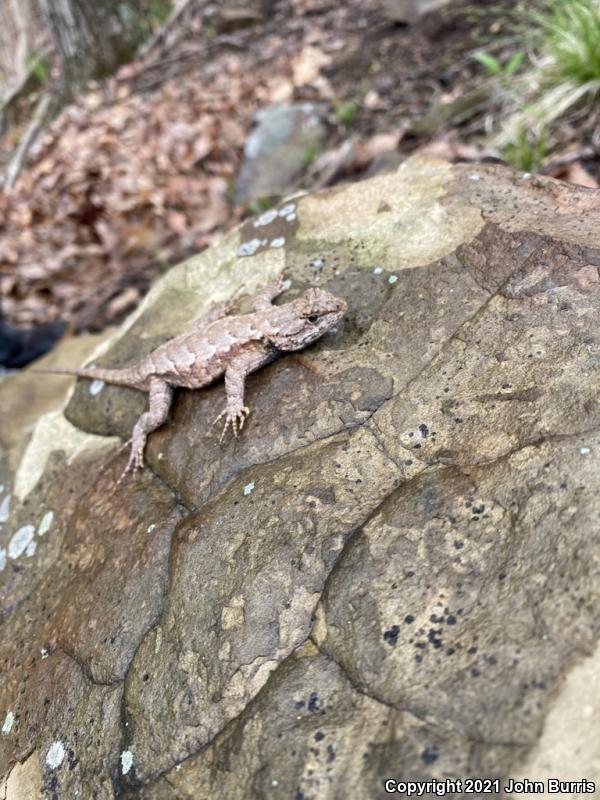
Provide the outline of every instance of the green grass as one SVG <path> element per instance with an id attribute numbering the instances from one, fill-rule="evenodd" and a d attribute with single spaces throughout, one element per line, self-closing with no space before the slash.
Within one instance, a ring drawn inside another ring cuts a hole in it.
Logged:
<path id="1" fill-rule="evenodd" d="M 490 76 L 498 76 L 507 79 L 511 79 L 519 69 L 523 61 L 525 54 L 523 51 L 517 51 L 511 56 L 505 64 L 502 64 L 498 58 L 484 51 L 480 51 L 472 57 L 483 65 Z"/>
<path id="2" fill-rule="evenodd" d="M 505 147 L 503 151 L 503 155 L 506 161 L 515 168 L 525 172 L 536 172 L 542 165 L 544 160 L 548 153 L 546 136 L 545 131 L 539 138 L 529 131 L 523 128 L 518 133 L 513 142 L 509 142 Z"/>
<path id="3" fill-rule="evenodd" d="M 532 20 L 539 27 L 542 36 L 541 47 L 542 55 L 548 59 L 547 73 L 557 81 L 572 81 L 580 85 L 600 79 L 600 0 L 545 0 L 540 11 L 532 14 Z"/>
<path id="4" fill-rule="evenodd" d="M 508 147 L 517 152 L 528 149 L 522 135 L 524 130 L 530 143 L 544 141 L 555 123 L 576 108 L 589 108 L 600 93 L 600 0 L 537 0 L 536 5 L 523 11 L 523 20 L 529 24 L 526 36 L 531 54 L 529 64 L 510 85 L 504 80 L 507 116 L 494 142 L 504 153 Z M 504 78 L 500 72 L 498 79 Z"/>

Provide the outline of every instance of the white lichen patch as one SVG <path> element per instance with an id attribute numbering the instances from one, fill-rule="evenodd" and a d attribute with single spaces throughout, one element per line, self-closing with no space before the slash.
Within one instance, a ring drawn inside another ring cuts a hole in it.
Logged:
<path id="1" fill-rule="evenodd" d="M 0 524 L 8 521 L 9 517 L 10 509 L 10 505 L 11 495 L 7 494 L 0 503 Z"/>
<path id="2" fill-rule="evenodd" d="M 6 735 L 10 734 L 11 730 L 12 730 L 15 719 L 14 713 L 12 711 L 8 711 L 6 715 L 1 729 L 2 733 Z"/>
<path id="3" fill-rule="evenodd" d="M 244 496 L 247 496 L 251 494 L 255 487 L 255 482 L 251 482 L 244 486 L 243 492 Z"/>
<path id="4" fill-rule="evenodd" d="M 388 282 L 390 284 L 394 284 L 397 282 L 398 278 L 399 277 L 395 275 L 391 275 L 390 277 L 389 275 Z"/>
<path id="5" fill-rule="evenodd" d="M 582 455 L 586 455 L 590 453 L 591 451 L 589 447 L 581 447 L 580 450 L 580 454 Z"/>
<path id="6" fill-rule="evenodd" d="M 131 769 L 133 765 L 133 754 L 131 750 L 126 750 L 121 752 L 120 758 L 121 762 L 121 770 L 123 775 L 128 774 Z"/>
<path id="7" fill-rule="evenodd" d="M 291 223 L 292 222 L 296 220 L 296 214 L 294 213 L 292 213 L 285 217 L 286 221 Z"/>
<path id="8" fill-rule="evenodd" d="M 4 570 L 6 566 L 7 560 L 7 553 L 6 549 L 2 548 L 0 548 L 0 571 Z"/>
<path id="9" fill-rule="evenodd" d="M 35 540 L 32 540 L 27 546 L 26 550 L 25 551 L 25 555 L 28 557 L 32 557 L 35 553 L 37 545 Z"/>
<path id="10" fill-rule="evenodd" d="M 147 528 L 147 533 L 152 534 L 156 528 L 157 527 L 156 523 L 151 523 Z"/>
<path id="11" fill-rule="evenodd" d="M 65 749 L 61 741 L 54 741 L 50 747 L 46 756 L 45 762 L 50 769 L 56 769 L 62 764 L 65 754 Z"/>
<path id="12" fill-rule="evenodd" d="M 45 648 L 41 648 L 40 651 L 41 656 L 42 660 L 48 658 L 49 654 L 48 650 Z"/>
<path id="13" fill-rule="evenodd" d="M 480 181 L 481 177 L 477 174 L 472 174 L 468 176 L 470 180 L 475 182 Z"/>
<path id="14" fill-rule="evenodd" d="M 262 244 L 261 239 L 255 238 L 241 244 L 238 249 L 238 256 L 242 257 L 254 255 L 258 249 Z"/>
<path id="15" fill-rule="evenodd" d="M 289 217 L 289 215 L 294 214 L 296 210 L 296 203 L 288 203 L 279 209 L 278 213 L 280 217 Z"/>
<path id="16" fill-rule="evenodd" d="M 90 395 L 95 396 L 101 392 L 105 385 L 105 381 L 98 379 L 94 379 L 91 383 L 89 387 L 89 391 Z"/>
<path id="17" fill-rule="evenodd" d="M 379 266 L 378 266 L 373 269 L 373 274 L 375 275 L 379 275 L 383 273 L 383 268 Z"/>
<path id="18" fill-rule="evenodd" d="M 46 512 L 41 521 L 38 527 L 38 536 L 44 536 L 49 530 L 52 524 L 54 517 L 54 512 L 51 510 Z"/>
<path id="19" fill-rule="evenodd" d="M 285 237 L 277 237 L 272 240 L 271 239 L 270 246 L 272 248 L 280 248 L 284 246 L 285 244 Z"/>
<path id="20" fill-rule="evenodd" d="M 18 529 L 16 533 L 12 537 L 9 543 L 8 550 L 8 554 L 11 559 L 16 559 L 24 553 L 33 540 L 35 533 L 35 529 L 33 525 L 27 524 Z"/>
<path id="21" fill-rule="evenodd" d="M 255 228 L 267 225 L 274 221 L 280 213 L 277 209 L 270 209 L 262 214 L 255 220 L 253 224 Z"/>

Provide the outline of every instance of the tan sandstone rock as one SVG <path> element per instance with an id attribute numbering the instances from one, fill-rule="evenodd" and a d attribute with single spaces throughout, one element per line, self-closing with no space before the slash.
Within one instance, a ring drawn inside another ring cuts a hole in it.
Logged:
<path id="1" fill-rule="evenodd" d="M 223 386 L 177 394 L 170 423 L 150 437 L 145 474 L 115 487 L 127 455 L 120 448 L 146 401 L 134 391 L 79 382 L 64 411 L 64 384 L 27 372 L 1 382 L 0 392 L 15 409 L 26 392 L 49 398 L 10 431 L 0 463 L 0 598 L 2 605 L 0 707 L 0 792 L 16 800 L 19 781 L 38 781 L 40 797 L 183 799 L 220 797 L 322 800 L 384 798 L 383 780 L 478 776 L 599 778 L 600 750 L 593 735 L 596 704 L 585 688 L 597 684 L 600 534 L 600 193 L 515 172 L 497 165 L 459 166 L 424 158 L 408 161 L 395 173 L 284 203 L 231 233 L 221 244 L 169 271 L 125 325 L 94 356 L 95 363 L 114 366 L 129 363 L 241 288 L 250 295 L 282 272 L 293 281 L 289 297 L 311 285 L 324 287 L 348 299 L 348 318 L 312 348 L 278 360 L 249 379 L 247 396 L 252 412 L 242 438 L 221 448 L 210 426 L 223 401 Z"/>

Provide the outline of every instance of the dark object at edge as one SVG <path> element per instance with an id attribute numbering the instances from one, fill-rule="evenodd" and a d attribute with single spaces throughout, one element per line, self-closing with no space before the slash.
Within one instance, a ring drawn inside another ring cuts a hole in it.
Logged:
<path id="1" fill-rule="evenodd" d="M 65 322 L 59 321 L 50 322 L 31 329 L 21 330 L 13 327 L 4 321 L 0 315 L 0 366 L 7 368 L 19 368 L 24 366 L 49 351 L 63 334 L 67 326 Z"/>

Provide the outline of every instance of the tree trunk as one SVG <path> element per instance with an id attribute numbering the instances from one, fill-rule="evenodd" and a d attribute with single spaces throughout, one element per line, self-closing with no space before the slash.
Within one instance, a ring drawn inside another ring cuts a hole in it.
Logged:
<path id="1" fill-rule="evenodd" d="M 136 46 L 147 31 L 142 30 L 149 20 L 144 17 L 140 2 L 117 3 L 112 0 L 38 0 L 63 63 L 64 77 L 67 88 L 74 91 L 88 79 L 101 77 L 109 73 L 133 54 Z"/>

